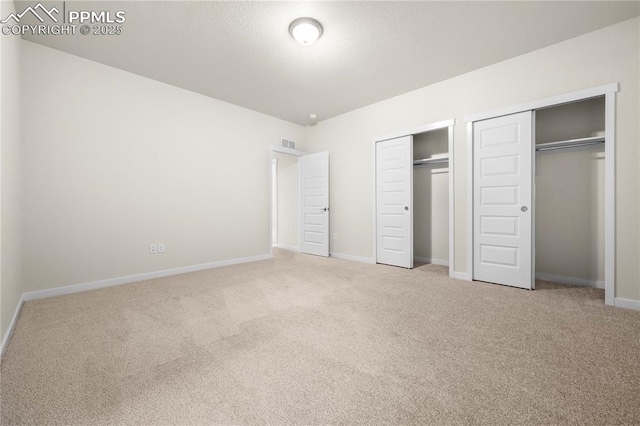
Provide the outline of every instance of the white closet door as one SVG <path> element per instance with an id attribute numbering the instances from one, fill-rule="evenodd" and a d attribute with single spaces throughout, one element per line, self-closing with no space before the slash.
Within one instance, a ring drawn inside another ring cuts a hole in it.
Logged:
<path id="1" fill-rule="evenodd" d="M 413 170 L 413 136 L 404 137 L 376 143 L 376 216 L 377 262 L 397 266 L 409 268 L 413 267 Z"/>
<path id="2" fill-rule="evenodd" d="M 328 257 L 329 253 L 329 153 L 325 151 L 300 157 L 299 162 L 300 204 L 300 252 Z"/>
<path id="3" fill-rule="evenodd" d="M 532 111 L 475 122 L 473 126 L 474 189 L 474 223 L 473 242 L 474 248 L 473 279 L 523 288 L 531 289 L 533 284 L 532 273 L 532 167 L 533 157 L 532 124 Z"/>

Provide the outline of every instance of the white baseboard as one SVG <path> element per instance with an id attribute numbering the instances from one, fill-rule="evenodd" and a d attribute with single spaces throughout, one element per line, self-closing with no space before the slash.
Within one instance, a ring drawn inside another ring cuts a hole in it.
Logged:
<path id="1" fill-rule="evenodd" d="M 418 257 L 414 256 L 414 261 L 416 261 L 424 263 L 432 264 L 444 266 L 449 266 L 449 262 L 446 260 L 432 258 Z"/>
<path id="2" fill-rule="evenodd" d="M 555 283 L 576 285 L 581 286 L 598 288 L 603 289 L 606 287 L 604 281 L 600 281 L 578 278 L 563 276 L 549 274 L 543 273 L 536 273 L 535 275 L 536 279 L 555 282 Z"/>
<path id="3" fill-rule="evenodd" d="M 636 310 L 640 311 L 640 300 L 636 300 L 620 298 L 615 298 L 614 301 L 614 306 L 620 308 L 624 308 L 629 309 Z"/>
<path id="4" fill-rule="evenodd" d="M 453 274 L 451 277 L 455 279 L 467 281 L 471 281 L 471 280 L 468 273 L 464 272 L 453 272 Z"/>
<path id="5" fill-rule="evenodd" d="M 0 360 L 4 355 L 4 353 L 12 336 L 24 302 L 24 293 L 20 299 L 16 307 L 15 311 L 8 328 L 6 333 L 2 340 L 0 348 Z"/>
<path id="6" fill-rule="evenodd" d="M 370 264 L 374 264 L 373 258 L 369 258 L 356 256 L 345 254 L 331 252 L 329 256 L 339 259 L 354 261 L 364 263 Z"/>
<path id="7" fill-rule="evenodd" d="M 272 257 L 271 253 L 262 255 L 240 258 L 176 268 L 110 279 L 55 288 L 25 293 L 23 296 L 25 301 L 33 300 L 63 295 L 118 285 L 132 283 L 147 280 L 215 268 L 270 259 Z"/>
<path id="8" fill-rule="evenodd" d="M 298 246 L 291 246 L 283 244 L 279 244 L 277 243 L 272 245 L 274 246 L 272 247 L 288 250 L 298 252 L 300 251 Z"/>
<path id="9" fill-rule="evenodd" d="M 3 354 L 13 333 L 18 318 L 24 302 L 32 300 L 64 295 L 119 285 L 133 283 L 146 280 L 176 275 L 227 266 L 270 259 L 272 258 L 271 253 L 249 257 L 232 259 L 215 262 L 175 268 L 153 272 L 121 277 L 86 283 L 72 285 L 31 292 L 23 293 L 17 306 L 9 327 L 2 341 L 0 351 L 0 358 Z"/>

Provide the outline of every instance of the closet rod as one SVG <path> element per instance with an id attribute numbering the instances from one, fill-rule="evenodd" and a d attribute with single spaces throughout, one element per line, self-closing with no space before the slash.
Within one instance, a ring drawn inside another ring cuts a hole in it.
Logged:
<path id="1" fill-rule="evenodd" d="M 435 158 L 427 158 L 418 160 L 414 160 L 413 163 L 414 166 L 421 165 L 437 164 L 442 163 L 448 163 L 449 160 L 448 157 L 439 157 Z"/>
<path id="2" fill-rule="evenodd" d="M 547 143 L 537 144 L 536 147 L 536 151 L 542 151 L 573 148 L 576 147 L 593 145 L 603 143 L 605 140 L 605 138 L 601 136 L 596 136 L 598 137 L 593 137 L 577 139 Z"/>

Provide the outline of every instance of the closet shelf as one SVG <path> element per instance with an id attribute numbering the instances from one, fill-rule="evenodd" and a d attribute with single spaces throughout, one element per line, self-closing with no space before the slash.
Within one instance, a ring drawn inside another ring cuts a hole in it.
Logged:
<path id="1" fill-rule="evenodd" d="M 446 156 L 439 156 L 437 157 L 433 157 L 422 159 L 412 161 L 414 166 L 419 165 L 428 165 L 433 164 L 448 163 L 450 157 Z"/>
<path id="2" fill-rule="evenodd" d="M 546 143 L 536 144 L 536 151 L 545 151 L 552 150 L 565 149 L 583 146 L 594 145 L 604 143 L 606 137 L 602 136 L 595 136 L 597 137 L 592 137 L 576 139 Z"/>

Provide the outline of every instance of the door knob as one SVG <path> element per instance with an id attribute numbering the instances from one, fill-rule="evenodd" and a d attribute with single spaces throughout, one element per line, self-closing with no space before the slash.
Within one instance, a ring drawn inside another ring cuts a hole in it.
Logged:
<path id="1" fill-rule="evenodd" d="M 410 207 L 406 206 L 404 207 L 405 211 L 408 211 L 410 209 L 408 208 Z"/>
<path id="2" fill-rule="evenodd" d="M 325 211 L 325 212 L 329 210 L 327 209 L 329 208 L 325 207 L 320 209 L 321 211 Z"/>
<path id="3" fill-rule="evenodd" d="M 522 206 L 521 209 L 522 212 L 526 212 L 528 211 L 528 207 L 526 206 Z"/>

